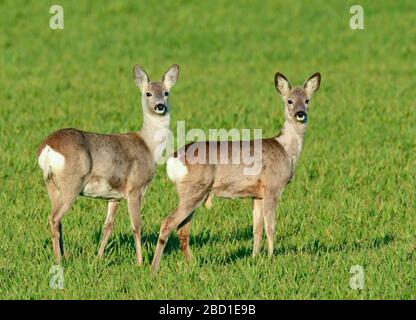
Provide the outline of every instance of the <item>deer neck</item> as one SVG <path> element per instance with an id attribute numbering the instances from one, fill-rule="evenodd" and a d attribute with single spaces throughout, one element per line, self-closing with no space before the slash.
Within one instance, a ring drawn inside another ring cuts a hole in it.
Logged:
<path id="1" fill-rule="evenodd" d="M 168 139 L 169 133 L 170 115 L 169 113 L 163 116 L 154 115 L 144 112 L 143 125 L 141 129 L 138 133 L 144 141 L 151 152 L 156 163 L 160 158 L 164 150 L 165 150 Z"/>
<path id="2" fill-rule="evenodd" d="M 294 166 L 299 157 L 302 150 L 304 140 L 304 136 L 306 125 L 298 122 L 288 117 L 287 116 L 280 134 L 275 139 L 283 146 L 291 161 L 293 166 Z"/>

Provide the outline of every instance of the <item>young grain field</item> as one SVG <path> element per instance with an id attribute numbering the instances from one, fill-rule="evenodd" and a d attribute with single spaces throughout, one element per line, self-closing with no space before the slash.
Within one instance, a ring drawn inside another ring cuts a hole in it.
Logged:
<path id="1" fill-rule="evenodd" d="M 416 299 L 416 257 L 415 142 L 416 6 L 414 1 L 360 1 L 365 13 L 365 30 L 351 30 L 349 25 L 351 1 L 246 1 L 239 3 L 227 1 L 136 1 L 132 2 L 60 1 L 65 13 L 64 30 L 50 30 L 50 1 L 0 1 L 0 133 L 1 188 L 0 193 L 0 299 L 386 299 Z M 49 270 L 54 263 L 47 219 L 50 205 L 36 159 L 36 149 L 44 137 L 58 128 L 69 127 L 104 133 L 126 132 L 140 129 L 142 119 L 139 92 L 132 79 L 132 67 L 135 62 L 143 66 L 153 78 L 158 77 L 174 62 L 181 66 L 179 79 L 171 94 L 172 128 L 175 133 L 177 120 L 185 120 L 187 128 L 240 128 L 262 128 L 264 137 L 277 134 L 283 122 L 283 104 L 274 87 L 273 74 L 279 70 L 297 85 L 316 70 L 322 73 L 321 88 L 312 101 L 304 148 L 293 181 L 285 190 L 277 211 L 275 255 L 269 260 L 264 246 L 261 255 L 253 261 L 251 201 L 214 199 L 214 209 L 199 208 L 194 216 L 191 234 L 191 246 L 195 259 L 189 266 L 183 259 L 176 235 L 171 236 L 157 277 L 151 277 L 149 267 L 154 251 L 161 221 L 177 204 L 175 190 L 166 175 L 164 166 L 160 166 L 142 206 L 144 266 L 137 268 L 135 260 L 134 243 L 125 201 L 119 208 L 114 229 L 103 261 L 97 255 L 106 208 L 106 201 L 79 198 L 63 220 L 64 238 L 69 258 L 63 261 L 65 283 L 63 291 L 49 288 Z M 352 290 L 349 285 L 352 265 L 361 265 L 366 273 L 364 290 Z"/>

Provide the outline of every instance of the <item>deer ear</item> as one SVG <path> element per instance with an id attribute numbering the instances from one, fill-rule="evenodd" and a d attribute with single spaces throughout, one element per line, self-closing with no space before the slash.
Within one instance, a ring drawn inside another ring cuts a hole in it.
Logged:
<path id="1" fill-rule="evenodd" d="M 314 73 L 310 78 L 305 81 L 304 85 L 304 89 L 308 97 L 310 97 L 319 89 L 321 80 L 321 75 L 318 71 L 317 73 Z"/>
<path id="2" fill-rule="evenodd" d="M 149 78 L 147 74 L 139 65 L 135 64 L 133 68 L 133 77 L 135 81 L 136 86 L 139 87 L 140 90 L 143 91 L 145 87 L 149 82 Z"/>
<path id="3" fill-rule="evenodd" d="M 284 75 L 278 72 L 275 75 L 275 86 L 277 90 L 283 97 L 287 97 L 289 94 L 291 89 L 291 85 L 290 83 Z"/>
<path id="4" fill-rule="evenodd" d="M 176 64 L 174 64 L 167 70 L 162 79 L 163 84 L 164 84 L 168 91 L 174 84 L 175 84 L 178 78 L 179 72 L 179 66 Z"/>

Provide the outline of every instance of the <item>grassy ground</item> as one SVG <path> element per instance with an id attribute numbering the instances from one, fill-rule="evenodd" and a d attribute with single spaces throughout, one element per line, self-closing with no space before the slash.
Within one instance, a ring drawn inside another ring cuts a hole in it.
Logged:
<path id="1" fill-rule="evenodd" d="M 229 1 L 154 1 L 114 2 L 58 1 L 65 9 L 65 30 L 49 30 L 49 1 L 0 1 L 0 100 L 1 162 L 0 219 L 0 298 L 46 299 L 57 298 L 153 299 L 166 298 L 260 299 L 283 298 L 343 299 L 416 298 L 415 103 L 415 36 L 416 4 L 410 1 L 358 1 L 365 9 L 365 30 L 350 30 L 349 25 L 351 1 L 244 1 L 239 5 Z M 143 243 L 145 264 L 141 269 L 135 266 L 134 245 L 125 202 L 119 209 L 115 228 L 103 261 L 96 256 L 106 209 L 105 201 L 80 198 L 63 220 L 64 234 L 70 258 L 64 261 L 65 290 L 49 289 L 49 269 L 54 263 L 47 221 L 50 205 L 35 158 L 35 150 L 43 137 L 62 126 L 106 133 L 138 130 L 142 121 L 138 92 L 132 80 L 132 65 L 139 62 L 153 77 L 160 77 L 170 64 L 177 63 L 181 66 L 180 78 L 171 95 L 173 128 L 176 120 L 186 120 L 187 128 L 263 128 L 264 137 L 276 134 L 283 122 L 282 105 L 274 88 L 273 77 L 278 69 L 298 84 L 313 72 L 320 71 L 323 77 L 321 89 L 312 103 L 305 145 L 294 180 L 285 191 L 278 209 L 275 256 L 268 260 L 265 248 L 258 259 L 251 259 L 252 242 L 250 201 L 215 200 L 213 211 L 199 208 L 193 220 L 191 244 L 195 257 L 195 262 L 188 266 L 183 260 L 176 236 L 172 237 L 163 258 L 159 277 L 151 278 L 149 271 L 161 219 L 176 206 L 176 195 L 161 165 L 146 196 L 143 211 Z M 359 264 L 365 269 L 365 289 L 360 291 L 349 289 L 350 268 Z"/>

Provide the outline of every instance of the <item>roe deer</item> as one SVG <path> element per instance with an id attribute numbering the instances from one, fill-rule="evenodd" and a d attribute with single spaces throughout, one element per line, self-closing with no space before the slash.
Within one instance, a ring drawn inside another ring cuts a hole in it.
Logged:
<path id="1" fill-rule="evenodd" d="M 133 73 L 134 79 L 142 94 L 143 127 L 140 131 L 131 133 L 106 135 L 87 132 L 71 128 L 58 130 L 47 137 L 38 148 L 37 156 L 52 206 L 49 222 L 55 260 L 59 263 L 64 253 L 61 220 L 79 195 L 108 200 L 108 208 L 98 255 L 102 257 L 113 226 L 115 213 L 120 200 L 127 199 L 128 207 L 135 244 L 137 263 L 142 265 L 140 204 L 146 188 L 153 178 L 158 155 L 156 151 L 161 151 L 161 139 L 155 139 L 155 133 L 169 128 L 170 118 L 168 100 L 169 91 L 177 80 L 179 71 L 178 65 L 172 65 L 165 74 L 160 82 L 150 82 L 148 75 L 140 66 L 134 64 Z"/>
<path id="2" fill-rule="evenodd" d="M 230 160 L 232 155 L 228 153 L 229 147 L 244 148 L 244 142 L 197 142 L 191 143 L 178 150 L 167 162 L 167 172 L 169 177 L 176 186 L 179 199 L 178 207 L 168 216 L 162 222 L 158 241 L 151 268 L 154 274 L 158 271 L 162 254 L 169 236 L 174 229 L 178 227 L 178 235 L 181 248 L 187 260 L 191 259 L 192 255 L 189 246 L 189 240 L 190 224 L 194 210 L 205 200 L 210 207 L 212 195 L 227 198 L 236 198 L 249 197 L 253 199 L 253 230 L 254 236 L 253 257 L 259 252 L 262 235 L 263 221 L 267 238 L 269 256 L 273 255 L 273 241 L 275 230 L 275 210 L 278 200 L 293 174 L 295 164 L 301 152 L 306 128 L 308 106 L 311 96 L 319 89 L 321 76 L 317 72 L 306 80 L 303 86 L 292 88 L 290 82 L 280 73 L 275 74 L 275 86 L 285 102 L 284 116 L 285 120 L 281 134 L 271 138 L 247 141 L 246 148 L 252 148 L 256 141 L 261 143 L 261 147 L 256 156 L 260 164 L 257 173 L 250 175 L 246 175 L 242 164 L 218 163 L 204 162 L 207 158 L 211 159 L 210 154 L 214 153 L 214 158 L 226 148 L 225 157 Z M 203 155 L 196 154 L 200 161 L 190 161 L 190 157 L 195 156 L 195 152 Z M 206 154 L 200 150 L 206 150 Z"/>

